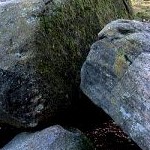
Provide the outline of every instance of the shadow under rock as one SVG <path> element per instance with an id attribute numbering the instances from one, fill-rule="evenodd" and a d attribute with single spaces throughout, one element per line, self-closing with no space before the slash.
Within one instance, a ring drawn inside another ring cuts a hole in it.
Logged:
<path id="1" fill-rule="evenodd" d="M 80 91 L 79 90 L 80 96 L 77 97 L 74 93 L 74 101 L 72 105 L 68 110 L 64 112 L 60 112 L 55 118 L 51 119 L 51 121 L 47 120 L 47 122 L 43 122 L 37 127 L 33 129 L 20 129 L 9 126 L 4 125 L 0 126 L 0 148 L 1 148 L 7 143 L 16 135 L 21 132 L 27 131 L 29 132 L 33 132 L 39 130 L 41 130 L 52 125 L 58 124 L 64 127 L 68 128 L 73 127 L 73 128 L 77 128 L 83 132 L 94 144 L 96 150 L 122 150 L 126 149 L 131 150 L 141 150 L 132 140 L 128 138 L 126 134 L 123 133 L 123 132 L 112 120 L 104 111 L 96 106 Z"/>

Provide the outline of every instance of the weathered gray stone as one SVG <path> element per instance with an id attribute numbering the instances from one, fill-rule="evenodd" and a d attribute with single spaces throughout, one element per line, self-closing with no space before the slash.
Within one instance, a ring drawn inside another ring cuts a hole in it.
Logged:
<path id="1" fill-rule="evenodd" d="M 9 0 L 11 1 L 6 0 L 6 1 L 0 3 L 0 121 L 11 124 L 17 126 L 36 126 L 40 118 L 41 112 L 45 110 L 44 104 L 46 101 L 44 95 L 44 89 L 42 92 L 43 84 L 41 78 L 35 70 L 36 65 L 34 60 L 36 56 L 35 51 L 37 50 L 35 42 L 35 37 L 36 30 L 39 30 L 40 24 L 40 18 L 38 17 L 39 13 L 43 11 L 46 7 L 44 2 L 40 0 L 31 0 L 27 1 L 23 0 Z"/>
<path id="2" fill-rule="evenodd" d="M 57 125 L 58 126 L 53 126 L 45 129 L 41 131 L 33 133 L 22 133 L 18 135 L 10 142 L 5 146 L 1 150 L 41 150 L 93 150 L 92 144 L 89 141 L 80 131 L 75 129 L 70 131 L 67 130 Z"/>
<path id="3" fill-rule="evenodd" d="M 95 37 L 99 28 L 112 19 L 119 17 L 124 17 L 128 18 L 133 15 L 130 12 L 130 5 L 119 0 L 104 0 L 98 1 L 96 5 L 94 0 L 43 0 L 6 0 L 0 2 L 0 122 L 8 123 L 18 127 L 34 127 L 42 121 L 54 116 L 69 107 L 74 98 L 79 97 L 76 92 L 80 82 L 80 69 L 84 59 L 89 50 L 89 46 Z M 106 11 L 106 16 L 100 15 Z M 123 7 L 117 7 L 118 5 Z"/>
<path id="4" fill-rule="evenodd" d="M 91 50 L 81 70 L 81 88 L 86 95 L 97 105 L 102 108 L 114 119 L 116 123 L 120 125 L 125 132 L 144 150 L 149 150 L 150 148 L 150 83 L 150 24 L 136 21 L 124 20 L 118 20 L 112 22 L 105 27 L 99 34 L 100 40 L 95 43 L 91 48 Z"/>

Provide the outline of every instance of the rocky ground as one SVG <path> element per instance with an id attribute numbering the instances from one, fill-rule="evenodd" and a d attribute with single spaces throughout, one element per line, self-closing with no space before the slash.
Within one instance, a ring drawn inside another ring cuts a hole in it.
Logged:
<path id="1" fill-rule="evenodd" d="M 79 129 L 94 143 L 95 149 L 96 150 L 127 150 L 125 149 L 132 150 L 141 150 L 125 133 L 121 130 L 105 112 L 94 105 L 87 97 L 83 96 L 82 102 L 77 102 L 74 107 L 69 110 L 69 112 L 67 112 L 58 117 L 54 122 L 54 124 L 59 124 L 65 127 L 69 127 L 71 126 Z M 8 126 L 4 125 L 0 127 L 0 148 L 6 144 L 9 141 L 16 135 L 19 133 L 25 131 L 22 129 L 17 129 L 9 126 L 9 130 L 8 131 Z M 40 130 L 44 127 L 51 126 L 49 125 L 51 124 L 47 123 L 38 127 L 38 130 Z"/>
<path id="2" fill-rule="evenodd" d="M 121 150 L 125 149 L 132 150 L 140 150 L 140 148 L 116 125 L 110 117 L 99 108 L 94 105 L 88 98 L 82 95 L 81 101 L 75 100 L 75 104 L 72 105 L 75 107 L 69 108 L 71 109 L 67 112 L 60 115 L 56 119 L 52 121 L 54 123 L 45 122 L 41 125 L 34 129 L 35 130 L 33 131 L 41 130 L 52 125 L 57 124 L 58 124 L 64 127 L 74 127 L 79 129 L 84 133 L 85 133 L 90 140 L 94 143 L 95 149 L 96 150 Z M 32 132 L 33 130 L 29 129 L 28 130 L 24 129 L 20 129 L 9 126 L 4 125 L 6 124 L 1 124 L 0 127 L 0 148 L 2 147 L 16 135 L 21 132 L 26 131 L 28 131 Z M 136 3 L 133 4 L 134 8 L 136 19 L 144 21 L 149 21 L 150 18 L 149 9 L 150 4 L 149 1 L 145 2 L 140 5 Z M 11 40 L 10 43 L 12 43 Z"/>

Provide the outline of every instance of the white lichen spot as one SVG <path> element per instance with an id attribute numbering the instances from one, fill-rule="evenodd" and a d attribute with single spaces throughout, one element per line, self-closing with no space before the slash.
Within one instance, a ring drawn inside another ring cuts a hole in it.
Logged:
<path id="1" fill-rule="evenodd" d="M 22 17 L 26 17 L 27 15 L 27 10 L 28 9 L 24 8 L 23 7 L 21 15 Z"/>
<path id="2" fill-rule="evenodd" d="M 38 114 L 39 113 L 44 109 L 44 105 L 42 104 L 38 104 L 40 105 L 36 106 L 35 110 Z"/>
<path id="3" fill-rule="evenodd" d="M 126 111 L 121 105 L 120 111 L 122 114 L 124 119 L 129 119 L 131 116 L 131 114 L 126 112 Z"/>
<path id="4" fill-rule="evenodd" d="M 131 96 L 132 95 L 128 92 L 125 92 L 123 95 L 124 98 L 130 98 Z"/>
<path id="5" fill-rule="evenodd" d="M 31 127 L 36 127 L 38 123 L 37 122 L 33 122 L 28 125 Z"/>
<path id="6" fill-rule="evenodd" d="M 150 129 L 150 123 L 148 122 L 147 123 L 146 121 L 145 126 L 149 131 Z"/>
<path id="7" fill-rule="evenodd" d="M 135 135 L 133 136 L 139 135 L 141 133 L 146 132 L 146 130 L 144 126 L 139 123 L 135 123 L 137 124 L 133 124 L 131 128 L 132 132 L 133 130 Z"/>
<path id="8" fill-rule="evenodd" d="M 15 55 L 16 57 L 21 58 L 21 54 L 19 53 L 15 53 Z"/>
<path id="9" fill-rule="evenodd" d="M 36 23 L 36 17 L 31 17 L 27 19 L 27 23 L 29 24 L 33 24 Z"/>
<path id="10" fill-rule="evenodd" d="M 148 101 L 149 102 L 145 101 L 144 104 L 144 106 L 147 108 L 145 109 L 149 111 L 150 109 L 150 102 Z"/>

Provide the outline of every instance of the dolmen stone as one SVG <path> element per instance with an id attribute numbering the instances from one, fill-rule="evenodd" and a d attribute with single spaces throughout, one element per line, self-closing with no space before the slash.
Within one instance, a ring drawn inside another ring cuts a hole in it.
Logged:
<path id="1" fill-rule="evenodd" d="M 99 36 L 99 40 L 93 44 L 86 60 L 82 67 L 81 72 L 81 88 L 84 93 L 91 99 L 91 101 L 101 108 L 108 114 L 109 114 L 116 123 L 144 150 L 150 150 L 150 24 L 133 20 L 127 20 L 119 19 L 111 22 L 102 29 L 98 35 Z"/>
<path id="2" fill-rule="evenodd" d="M 78 98 L 78 90 L 80 82 L 80 69 L 89 51 L 89 46 L 96 37 L 99 27 L 101 28 L 108 22 L 118 17 L 123 17 L 128 18 L 132 17 L 131 6 L 128 0 L 124 4 L 123 0 L 114 0 L 114 4 L 111 0 L 102 0 L 95 3 L 95 0 L 17 0 L 0 0 L 0 123 L 4 123 L 12 125 L 16 127 L 35 127 L 47 120 L 52 120 L 52 118 L 69 108 L 73 101 Z M 103 16 L 104 11 L 107 15 Z"/>

